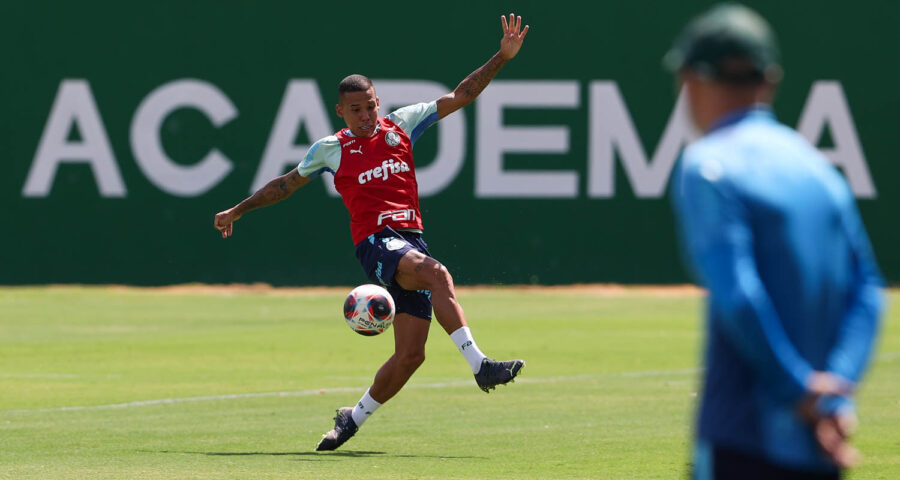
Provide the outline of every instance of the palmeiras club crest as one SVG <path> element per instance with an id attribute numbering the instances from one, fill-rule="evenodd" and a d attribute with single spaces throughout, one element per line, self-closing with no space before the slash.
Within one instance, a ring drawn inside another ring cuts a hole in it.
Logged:
<path id="1" fill-rule="evenodd" d="M 385 139 L 386 143 L 391 146 L 396 146 L 400 143 L 401 139 L 400 135 L 393 131 L 391 131 L 386 134 Z"/>

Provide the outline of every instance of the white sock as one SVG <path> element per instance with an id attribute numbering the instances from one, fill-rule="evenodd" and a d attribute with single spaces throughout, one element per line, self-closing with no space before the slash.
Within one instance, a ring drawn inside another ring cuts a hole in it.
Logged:
<path id="1" fill-rule="evenodd" d="M 351 414 L 355 424 L 360 427 L 372 413 L 379 408 L 382 404 L 374 400 L 370 395 L 369 391 L 368 389 L 354 408 Z"/>
<path id="2" fill-rule="evenodd" d="M 468 326 L 463 326 L 449 335 L 451 339 L 469 363 L 473 373 L 478 373 L 482 364 L 482 360 L 486 357 L 479 348 L 475 342 Z"/>

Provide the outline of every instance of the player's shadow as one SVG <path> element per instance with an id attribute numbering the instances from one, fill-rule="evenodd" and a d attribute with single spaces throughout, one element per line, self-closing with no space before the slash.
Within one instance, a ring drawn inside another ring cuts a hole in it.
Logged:
<path id="1" fill-rule="evenodd" d="M 322 453 L 318 452 L 186 452 L 189 453 L 196 453 L 211 456 L 308 456 L 312 457 L 321 456 L 366 457 L 386 455 L 386 452 L 372 451 L 358 451 L 346 450 L 346 451 Z"/>
<path id="2" fill-rule="evenodd" d="M 486 457 L 465 456 L 427 455 L 399 454 L 390 454 L 386 452 L 378 451 L 367 451 L 341 450 L 343 451 L 321 452 L 310 451 L 304 452 L 264 452 L 260 451 L 252 452 L 209 452 L 187 451 L 160 451 L 160 453 L 167 453 L 190 454 L 212 456 L 285 456 L 308 457 L 299 459 L 307 461 L 325 460 L 331 457 L 382 457 L 405 458 L 426 458 L 449 459 L 482 459 Z"/>

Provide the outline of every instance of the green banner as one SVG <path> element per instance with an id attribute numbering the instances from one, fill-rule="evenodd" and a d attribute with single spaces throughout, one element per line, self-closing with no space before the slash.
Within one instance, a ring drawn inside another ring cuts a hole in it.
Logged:
<path id="1" fill-rule="evenodd" d="M 266 282 L 278 285 L 358 284 L 366 281 L 355 259 L 346 210 L 327 178 L 311 183 L 280 204 L 252 212 L 235 224 L 234 236 L 224 241 L 213 228 L 213 215 L 243 199 L 269 179 L 296 165 L 312 142 L 344 126 L 334 112 L 337 82 L 352 72 L 372 77 L 385 114 L 397 106 L 439 98 L 499 48 L 501 14 L 514 10 L 532 27 L 522 50 L 474 104 L 431 127 L 415 145 L 422 211 L 429 247 L 461 284 L 610 282 L 667 283 L 685 282 L 667 191 L 672 168 L 691 131 L 672 76 L 662 70 L 660 59 L 683 24 L 710 2 L 620 2 L 608 5 L 569 1 L 491 2 L 451 6 L 421 2 L 248 2 L 236 1 L 173 2 L 16 2 L 0 7 L 0 41 L 5 67 L 0 79 L 0 147 L 6 168 L 0 182 L 0 194 L 13 219 L 0 239 L 0 284 L 70 283 L 123 283 L 149 285 L 189 282 Z M 900 170 L 894 158 L 900 144 L 895 131 L 900 70 L 889 54 L 900 42 L 896 26 L 900 3 L 875 1 L 850 8 L 838 1 L 752 2 L 780 34 L 786 77 L 775 104 L 778 116 L 816 144 L 845 175 L 857 197 L 883 272 L 890 281 L 900 280 L 900 226 L 894 219 Z"/>

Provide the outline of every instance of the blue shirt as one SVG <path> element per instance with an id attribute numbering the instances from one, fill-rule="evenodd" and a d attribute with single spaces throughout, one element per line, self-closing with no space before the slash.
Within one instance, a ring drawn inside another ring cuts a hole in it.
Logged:
<path id="1" fill-rule="evenodd" d="M 882 281 L 853 197 L 843 177 L 799 134 L 776 121 L 770 110 L 759 108 L 735 112 L 720 119 L 706 135 L 685 150 L 673 183 L 673 197 L 688 262 L 708 292 L 704 385 L 697 425 L 697 440 L 763 457 L 778 465 L 809 470 L 833 470 L 815 443 L 812 432 L 795 413 L 796 402 L 806 394 L 805 382 L 814 369 L 831 372 L 855 382 L 861 378 L 872 349 L 882 307 Z M 853 406 L 848 399 L 842 399 L 834 408 Z"/>

